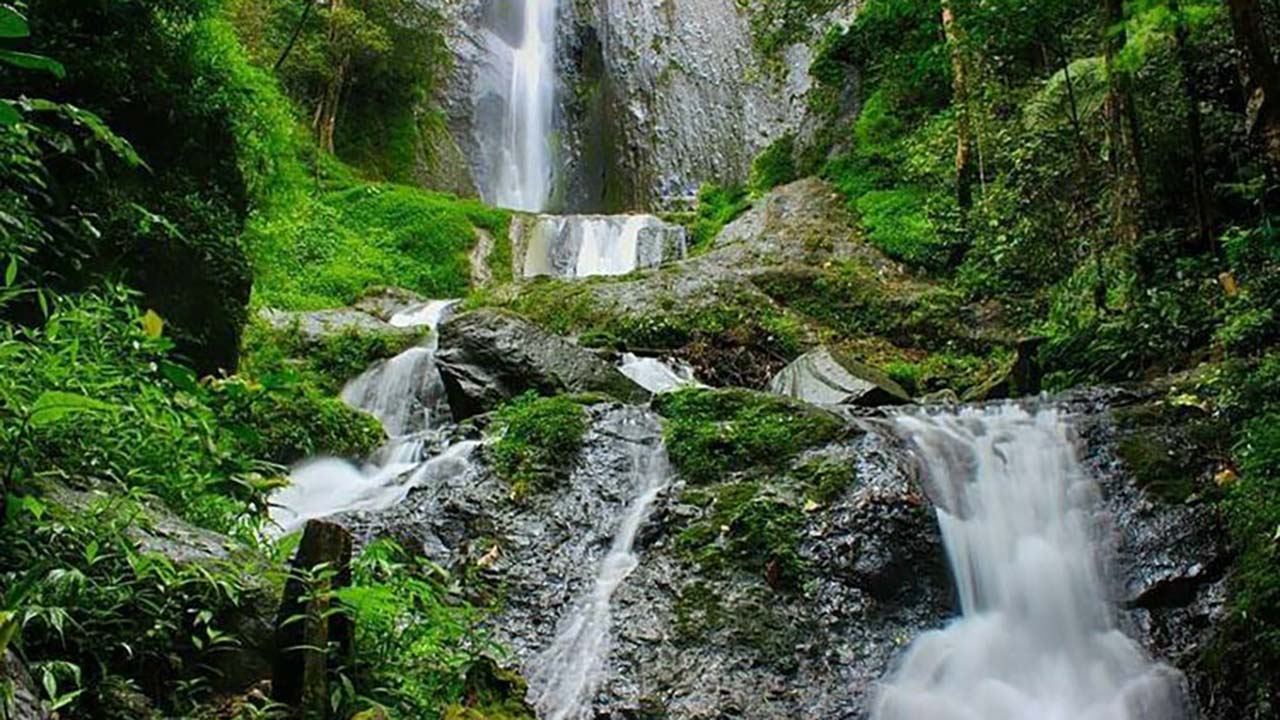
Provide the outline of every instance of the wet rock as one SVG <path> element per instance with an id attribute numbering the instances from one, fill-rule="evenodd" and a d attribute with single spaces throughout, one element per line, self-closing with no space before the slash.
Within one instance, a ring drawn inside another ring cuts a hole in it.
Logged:
<path id="1" fill-rule="evenodd" d="M 40 692 L 24 666 L 16 655 L 11 651 L 6 650 L 0 658 L 0 685 L 10 682 L 13 693 L 12 713 L 6 716 L 10 720 L 49 720 L 50 716 L 40 698 Z M 4 702 L 3 694 L 0 692 L 0 703 Z"/>
<path id="2" fill-rule="evenodd" d="M 417 293 L 400 288 L 390 287 L 374 289 L 368 292 L 355 303 L 354 309 L 373 316 L 384 322 L 389 322 L 396 314 L 412 307 L 421 305 L 428 300 Z"/>
<path id="3" fill-rule="evenodd" d="M 798 399 L 816 405 L 837 405 L 872 407 L 909 403 L 911 399 L 908 393 L 881 372 L 842 353 L 837 353 L 824 346 L 809 352 L 792 363 L 770 381 L 769 390 L 774 393 Z"/>
<path id="4" fill-rule="evenodd" d="M 637 544 L 638 564 L 614 594 L 611 646 L 594 710 L 597 718 L 663 717 L 674 720 L 738 717 L 766 720 L 805 718 L 866 719 L 878 682 L 908 643 L 920 633 L 944 625 L 956 612 L 952 583 L 933 509 L 918 486 L 914 466 L 900 441 L 873 418 L 861 421 L 867 432 L 848 434 L 773 474 L 719 478 L 693 489 L 680 479 L 660 495 Z M 437 562 L 483 580 L 480 587 L 503 608 L 488 624 L 494 638 L 512 651 L 509 668 L 529 670 L 593 582 L 625 508 L 637 490 L 626 480 L 632 449 L 626 423 L 638 423 L 653 440 L 662 432 L 658 419 L 640 408 L 603 405 L 589 408 L 592 423 L 569 479 L 517 502 L 481 452 L 472 466 L 415 491 L 403 505 L 381 514 L 348 518 L 361 540 L 381 535 L 412 538 Z M 1134 402 L 1111 392 L 1063 399 L 1076 421 L 1085 466 L 1100 479 L 1099 536 L 1110 539 L 1115 560 L 1107 568 L 1125 629 L 1156 656 L 1190 672 L 1192 688 L 1201 688 L 1194 666 L 1224 608 L 1223 562 L 1228 556 L 1220 521 L 1203 504 L 1169 503 L 1141 487 L 1114 453 L 1118 430 L 1108 417 L 1111 404 Z M 708 518 L 707 498 L 739 489 L 749 483 L 799 521 L 795 551 L 805 572 L 800 583 L 771 583 L 766 557 L 708 565 L 699 560 L 698 548 L 714 550 L 726 537 L 704 538 L 710 545 L 696 545 L 689 532 Z M 799 466 L 817 459 L 854 465 L 853 481 L 796 514 L 803 501 L 793 483 Z"/>
<path id="5" fill-rule="evenodd" d="M 340 309 L 299 312 L 291 312 L 264 308 L 258 314 L 274 331 L 283 333 L 296 332 L 304 345 L 318 344 L 327 338 L 348 333 L 397 337 L 412 337 L 421 333 L 418 329 L 396 327 L 374 315 L 357 309 Z"/>
<path id="6" fill-rule="evenodd" d="M 455 419 L 459 421 L 492 410 L 505 401 L 531 390 L 543 394 L 600 392 L 626 402 L 645 402 L 650 394 L 593 353 L 517 317 L 493 311 L 476 311 L 449 320 L 441 327 L 441 349 L 437 361 Z"/>

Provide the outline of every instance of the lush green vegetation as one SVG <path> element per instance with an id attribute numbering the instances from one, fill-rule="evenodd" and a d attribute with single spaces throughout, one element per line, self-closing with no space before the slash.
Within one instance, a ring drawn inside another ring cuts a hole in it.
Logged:
<path id="1" fill-rule="evenodd" d="M 438 296 L 462 295 L 470 284 L 466 254 L 479 227 L 503 234 L 506 215 L 448 195 L 365 180 L 413 181 L 430 169 L 425 128 L 435 121 L 426 104 L 441 62 L 435 26 L 405 24 L 418 3 L 364 2 L 331 6 L 191 0 L 75 2 L 0 3 L 0 154 L 0 376 L 0 501 L 0 652 L 14 650 L 33 672 L 46 700 L 63 718 L 274 717 L 286 710 L 239 693 L 269 670 L 270 633 L 292 544 L 263 540 L 268 493 L 282 482 L 283 465 L 314 454 L 364 456 L 384 440 L 379 424 L 336 399 L 340 384 L 375 360 L 403 350 L 416 337 L 340 335 L 304 347 L 299 336 L 254 322 L 237 371 L 250 303 L 295 308 L 336 307 L 388 282 Z M 398 549 L 374 545 L 356 562 L 354 584 L 341 591 L 341 612 L 355 615 L 362 651 L 334 685 L 335 711 L 349 714 L 380 707 L 392 717 L 526 717 L 519 686 L 501 677 L 486 658 L 499 651 L 474 630 L 483 613 L 461 601 L 451 577 Z M 334 149 L 302 122 L 327 59 L 343 60 L 362 102 L 348 102 L 333 123 Z M 287 63 L 267 61 L 304 7 L 309 18 Z M 335 23 L 360 38 L 329 34 Z"/>
<path id="2" fill-rule="evenodd" d="M 722 390 L 687 389 L 661 395 L 655 401 L 655 407 L 667 420 L 666 439 L 672 461 L 686 478 L 695 483 L 714 483 L 730 473 L 752 470 L 783 468 L 803 450 L 827 443 L 839 435 L 844 424 L 839 418 L 826 412 L 775 396 L 738 389 Z"/>
<path id="3" fill-rule="evenodd" d="M 511 400 L 496 411 L 490 431 L 497 438 L 490 448 L 495 470 L 510 483 L 513 497 L 522 498 L 533 492 L 551 488 L 571 470 L 588 428 L 587 414 L 582 405 L 573 396 L 540 397 L 534 392 Z"/>

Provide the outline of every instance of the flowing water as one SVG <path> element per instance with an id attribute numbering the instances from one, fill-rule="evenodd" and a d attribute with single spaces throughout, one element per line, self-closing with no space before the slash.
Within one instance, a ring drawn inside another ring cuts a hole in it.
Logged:
<path id="1" fill-rule="evenodd" d="M 552 145 L 556 90 L 556 0 L 526 0 L 523 6 L 518 41 L 505 48 L 510 55 L 510 82 L 507 97 L 506 117 L 500 126 L 502 132 L 499 164 L 491 201 L 502 207 L 527 212 L 546 211 L 551 195 L 555 177 Z"/>
<path id="2" fill-rule="evenodd" d="M 966 409 L 950 414 L 901 416 L 895 423 L 916 450 L 928 490 L 939 507 L 937 515 L 958 589 L 962 616 L 944 628 L 917 637 L 881 690 L 874 713 L 875 720 L 1178 720 L 1185 716 L 1184 683 L 1176 670 L 1155 663 L 1118 629 L 1100 571 L 1096 506 L 1100 490 L 1079 462 L 1067 421 L 1053 408 L 1030 412 L 1014 405 Z"/>
<path id="3" fill-rule="evenodd" d="M 622 357 L 619 367 L 620 372 L 648 391 L 655 394 L 687 387 L 700 387 L 704 386 L 696 378 L 692 367 L 682 362 L 668 362 L 657 358 L 639 357 L 631 353 L 625 353 Z"/>
<path id="4" fill-rule="evenodd" d="M 530 676 L 530 697 L 542 720 L 584 720 L 591 717 L 592 702 L 602 680 L 609 652 L 612 618 L 611 608 L 613 595 L 638 564 L 635 541 L 657 498 L 671 481 L 671 470 L 660 434 L 652 419 L 639 412 L 621 428 L 620 439 L 630 444 L 630 463 L 623 481 L 635 494 L 620 520 L 609 550 L 600 565 L 590 589 L 561 621 L 557 635 L 552 645 L 533 661 Z"/>
<path id="5" fill-rule="evenodd" d="M 614 276 L 627 274 L 638 269 L 655 267 L 667 261 L 683 258 L 687 251 L 687 230 L 647 213 L 626 215 L 577 215 L 561 216 L 543 215 L 516 222 L 513 231 L 523 239 L 522 274 L 526 277 L 545 275 L 568 277 Z"/>
<path id="6" fill-rule="evenodd" d="M 390 318 L 390 324 L 399 327 L 424 327 L 431 332 L 423 344 L 412 348 L 391 359 L 378 363 L 346 385 L 341 396 L 348 405 L 366 411 L 381 421 L 389 436 L 399 438 L 434 427 L 449 416 L 444 386 L 435 363 L 435 356 L 438 349 L 438 328 L 457 304 L 457 300 L 435 300 L 403 310 Z"/>

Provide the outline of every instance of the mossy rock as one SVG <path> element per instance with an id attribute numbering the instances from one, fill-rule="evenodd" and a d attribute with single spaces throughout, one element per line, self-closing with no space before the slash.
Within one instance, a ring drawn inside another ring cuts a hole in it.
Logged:
<path id="1" fill-rule="evenodd" d="M 1227 440 L 1229 433 L 1223 422 L 1199 408 L 1167 401 L 1116 408 L 1114 412 L 1117 426 L 1116 452 L 1137 485 L 1154 496 L 1169 502 L 1182 502 L 1194 495 L 1215 489 L 1210 480 L 1217 463 L 1228 456 Z"/>
<path id="2" fill-rule="evenodd" d="M 718 481 L 733 473 L 784 468 L 801 452 L 833 441 L 844 431 L 845 422 L 833 413 L 796 401 L 768 394 L 744 390 L 686 389 L 660 395 L 654 401 L 654 409 L 667 420 L 665 435 L 672 461 L 683 476 L 695 485 Z"/>
<path id="3" fill-rule="evenodd" d="M 495 472 L 511 485 L 513 496 L 520 500 L 535 491 L 549 489 L 565 478 L 575 463 L 589 427 L 587 412 L 578 398 L 571 396 L 539 397 L 534 393 L 527 393 L 505 404 L 494 413 L 488 432 L 496 439 L 488 450 Z"/>

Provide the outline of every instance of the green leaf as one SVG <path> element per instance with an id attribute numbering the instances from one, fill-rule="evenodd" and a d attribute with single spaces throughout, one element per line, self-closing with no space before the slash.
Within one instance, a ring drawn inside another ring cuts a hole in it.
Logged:
<path id="1" fill-rule="evenodd" d="M 28 417 L 29 424 L 36 428 L 50 426 L 67 418 L 82 414 L 114 412 L 117 408 L 113 405 L 91 398 L 77 394 L 55 391 L 50 391 L 39 396 L 31 408 Z"/>
<path id="2" fill-rule="evenodd" d="M 140 320 L 144 332 L 149 338 L 158 339 L 163 335 L 164 327 L 164 320 L 153 310 L 147 310 Z"/>
<path id="3" fill-rule="evenodd" d="M 6 100 L 0 99 L 0 127 L 8 127 L 21 122 L 23 116 L 13 104 Z"/>
<path id="4" fill-rule="evenodd" d="M 41 55 L 7 50 L 0 50 L 0 62 L 26 69 L 48 72 L 59 78 L 64 78 L 66 74 L 64 66 L 60 63 L 50 58 Z"/>
<path id="5" fill-rule="evenodd" d="M 0 7 L 0 38 L 24 38 L 30 35 L 29 27 L 27 22 L 23 16 L 13 9 L 5 7 Z"/>
<path id="6" fill-rule="evenodd" d="M 17 255 L 11 255 L 9 263 L 5 272 L 4 281 L 5 287 L 12 287 L 16 281 L 19 267 Z"/>

